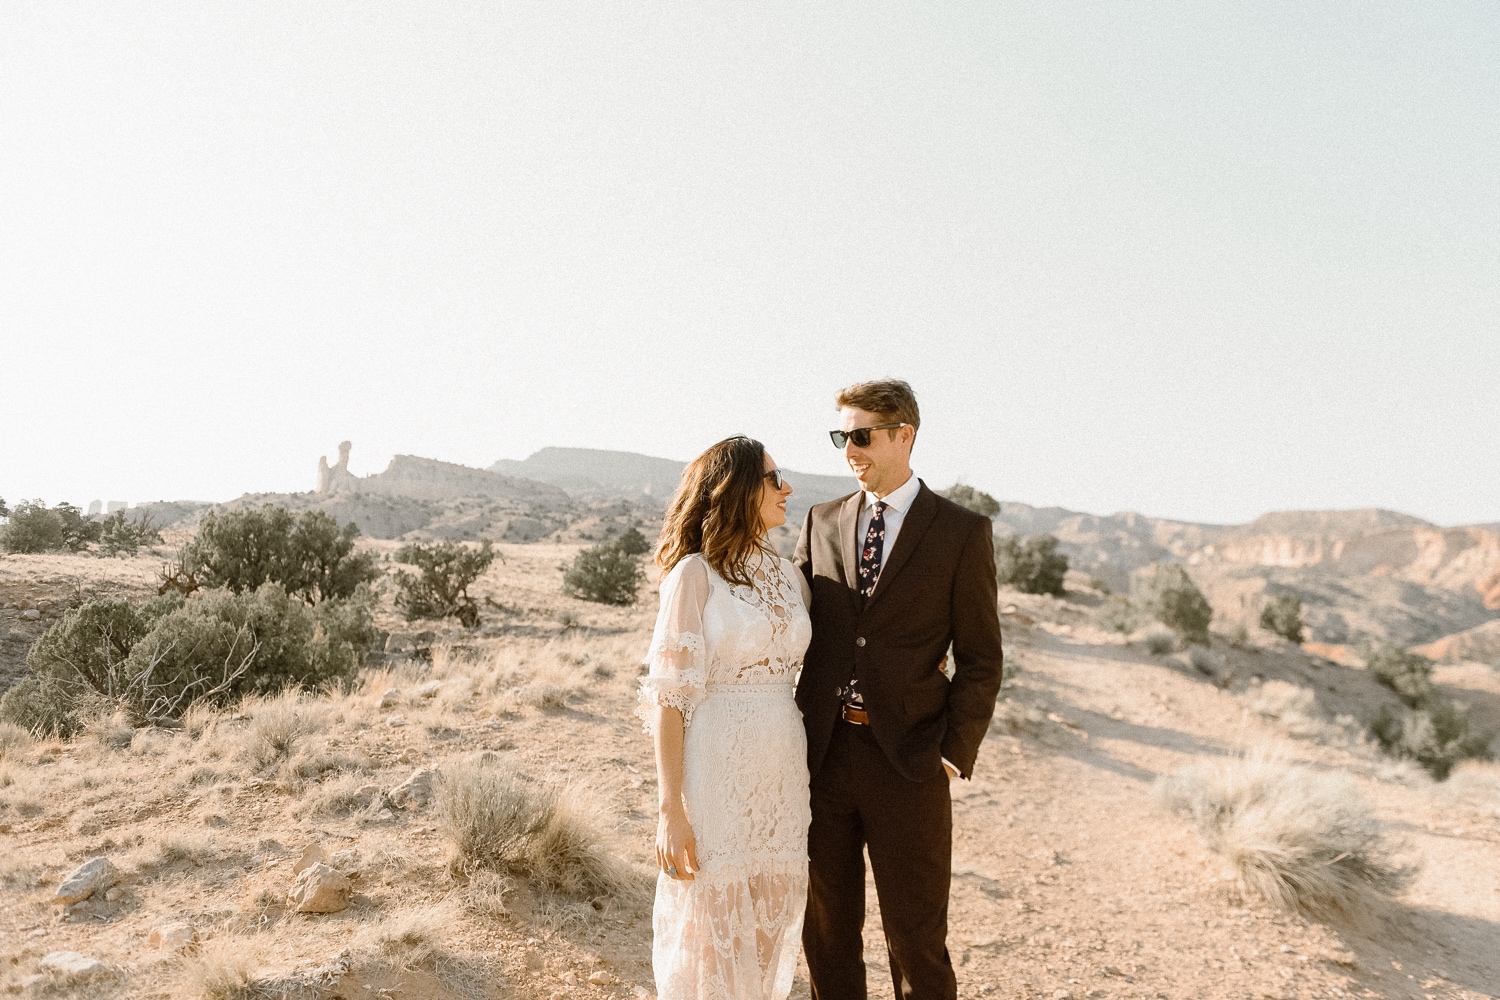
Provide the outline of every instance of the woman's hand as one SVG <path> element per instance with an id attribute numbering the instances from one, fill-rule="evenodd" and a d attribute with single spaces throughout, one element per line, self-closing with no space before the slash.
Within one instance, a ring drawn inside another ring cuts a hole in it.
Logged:
<path id="1" fill-rule="evenodd" d="M 695 840 L 692 829 L 685 812 L 680 805 L 663 809 L 659 816 L 658 831 L 656 839 L 656 854 L 660 870 L 675 880 L 692 880 L 698 868 Z"/>

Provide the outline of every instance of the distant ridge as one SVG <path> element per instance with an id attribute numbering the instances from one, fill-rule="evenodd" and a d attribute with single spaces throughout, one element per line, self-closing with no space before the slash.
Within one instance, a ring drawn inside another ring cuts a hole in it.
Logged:
<path id="1" fill-rule="evenodd" d="M 489 471 L 507 476 L 531 479 L 556 486 L 575 496 L 597 499 L 622 494 L 650 497 L 665 506 L 678 487 L 686 462 L 635 453 L 581 448 L 546 447 L 523 460 L 500 460 L 489 466 Z M 798 525 L 810 506 L 849 494 L 859 487 L 853 478 L 809 474 L 786 469 L 785 474 L 795 490 L 788 504 L 788 523 Z"/>

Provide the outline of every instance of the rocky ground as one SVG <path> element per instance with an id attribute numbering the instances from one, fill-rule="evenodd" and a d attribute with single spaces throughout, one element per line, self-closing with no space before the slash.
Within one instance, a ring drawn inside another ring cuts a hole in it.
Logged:
<path id="1" fill-rule="evenodd" d="M 561 568 L 576 546 L 509 545 L 481 584 L 485 620 L 476 632 L 382 618 L 389 648 L 348 693 L 255 701 L 222 713 L 193 712 L 180 730 L 134 730 L 104 721 L 74 741 L 5 746 L 0 773 L 0 990 L 24 996 L 167 997 L 633 998 L 650 996 L 650 848 L 656 807 L 651 748 L 631 713 L 639 662 L 655 611 L 650 593 L 635 608 L 604 608 L 560 596 Z M 1213 657 L 1155 654 L 1090 624 L 1099 595 L 1083 590 L 1065 600 L 1002 594 L 1009 664 L 1007 684 L 973 781 L 954 784 L 956 831 L 951 941 L 962 997 L 1486 997 L 1500 995 L 1500 780 L 1495 764 L 1469 765 L 1444 784 L 1371 751 L 1352 722 L 1388 696 L 1362 670 L 1318 658 L 1261 635 L 1236 649 L 1216 640 Z M 1302 767 L 1351 774 L 1419 875 L 1401 898 L 1335 922 L 1317 922 L 1242 896 L 1228 868 L 1184 821 L 1153 804 L 1152 781 L 1194 760 L 1228 757 L 1268 743 Z M 455 872 L 426 788 L 433 775 L 466 763 L 512 773 L 526 788 L 566 790 L 634 874 L 635 891 L 596 905 L 538 892 L 479 872 Z M 68 603 L 86 592 L 150 595 L 158 560 L 49 556 L 0 558 L 0 634 L 7 665 Z M 1489 725 L 1500 721 L 1500 679 L 1491 668 L 1455 664 L 1437 678 Z M 890 996 L 876 917 L 866 931 L 873 996 Z M 1268 710 L 1276 682 L 1313 692 Z"/>

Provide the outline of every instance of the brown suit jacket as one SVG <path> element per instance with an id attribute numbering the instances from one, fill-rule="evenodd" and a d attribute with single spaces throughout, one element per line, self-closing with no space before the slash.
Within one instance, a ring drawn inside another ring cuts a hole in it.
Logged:
<path id="1" fill-rule="evenodd" d="M 877 586 L 867 601 L 860 598 L 857 582 L 857 523 L 864 493 L 814 506 L 805 519 L 793 561 L 811 584 L 813 635 L 795 695 L 807 729 L 810 771 L 817 774 L 840 714 L 839 691 L 852 675 L 858 677 L 873 735 L 894 768 L 908 780 L 928 780 L 943 774 L 942 757 L 969 777 L 990 721 L 1002 679 L 1002 649 L 990 520 L 935 494 L 923 483 L 904 519 L 892 550 L 886 554 Z M 951 642 L 955 671 L 951 683 L 942 668 Z"/>

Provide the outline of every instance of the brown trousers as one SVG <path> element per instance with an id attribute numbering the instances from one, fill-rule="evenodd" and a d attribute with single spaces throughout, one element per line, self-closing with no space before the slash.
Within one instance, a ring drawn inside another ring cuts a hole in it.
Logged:
<path id="1" fill-rule="evenodd" d="M 926 781 L 911 781 L 898 774 L 866 727 L 839 721 L 819 771 L 811 780 L 812 823 L 809 832 L 810 886 L 803 940 L 814 1000 L 865 1000 L 867 994 L 862 935 L 865 904 L 864 849 L 868 847 L 897 1000 L 956 1000 L 956 979 L 945 943 L 950 882 L 952 814 L 947 774 Z"/>

